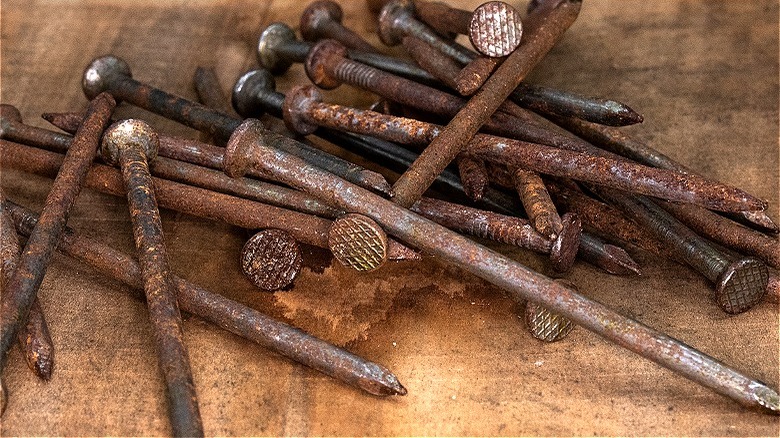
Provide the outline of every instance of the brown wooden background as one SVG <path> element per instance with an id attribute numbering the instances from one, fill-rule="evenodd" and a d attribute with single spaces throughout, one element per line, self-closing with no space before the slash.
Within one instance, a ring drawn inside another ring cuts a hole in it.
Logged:
<path id="1" fill-rule="evenodd" d="M 240 274 L 237 254 L 249 233 L 224 225 L 163 210 L 165 232 L 174 270 L 186 279 L 281 318 L 391 368 L 410 392 L 406 397 L 381 399 L 365 395 L 195 318 L 188 319 L 185 326 L 206 432 L 211 435 L 667 435 L 779 435 L 779 419 L 754 413 L 580 329 L 564 341 L 550 346 L 531 339 L 516 314 L 520 307 L 487 283 L 428 258 L 421 264 L 396 264 L 369 275 L 357 275 L 311 251 L 305 255 L 307 266 L 292 291 L 267 295 L 254 289 Z M 577 23 L 530 78 L 535 82 L 624 101 L 645 115 L 646 123 L 627 130 L 706 175 L 739 186 L 771 202 L 771 216 L 778 218 L 778 1 L 627 1 L 587 0 Z M 79 110 L 87 105 L 80 88 L 81 71 L 93 57 L 111 52 L 128 60 L 137 78 L 193 99 L 191 79 L 197 65 L 215 66 L 226 92 L 241 73 L 256 65 L 253 49 L 262 27 L 275 20 L 296 26 L 306 1 L 93 1 L 2 1 L 1 100 L 18 106 L 27 122 L 44 127 L 40 112 Z M 64 256 L 56 256 L 39 293 L 57 346 L 55 376 L 48 384 L 37 380 L 15 350 L 5 373 L 11 399 L 1 427 L 4 435 L 158 435 L 171 433 L 144 304 L 132 298 L 125 287 Z M 741 316 L 727 317 L 712 303 L 707 281 L 684 267 L 635 253 L 645 272 L 642 278 L 611 277 L 579 263 L 569 275 L 585 294 L 684 341 L 778 388 L 778 305 L 768 302 Z M 71 227 L 127 251 L 133 248 L 125 201 L 86 190 L 80 197 L 70 220 Z M 11 199 L 40 210 L 51 181 L 13 171 L 2 171 L 2 187 Z M 346 23 L 379 44 L 374 23 L 362 1 L 343 2 Z M 124 105 L 117 116 L 145 117 L 162 131 L 197 138 L 196 132 Z M 373 97 L 345 86 L 327 94 L 332 100 L 366 106 Z M 544 259 L 497 246 L 520 261 L 545 272 Z M 281 91 L 306 80 L 299 65 L 278 81 Z M 457 1 L 464 7 L 475 7 L 480 1 Z"/>

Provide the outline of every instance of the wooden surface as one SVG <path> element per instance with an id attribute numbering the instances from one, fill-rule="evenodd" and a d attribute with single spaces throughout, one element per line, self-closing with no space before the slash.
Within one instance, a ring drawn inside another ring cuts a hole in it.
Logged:
<path id="1" fill-rule="evenodd" d="M 233 227 L 163 210 L 166 239 L 175 273 L 200 285 L 278 317 L 391 368 L 409 390 L 408 396 L 384 399 L 368 396 L 195 318 L 186 320 L 185 329 L 206 432 L 211 435 L 779 435 L 779 419 L 752 412 L 579 328 L 564 341 L 548 346 L 530 338 L 517 315 L 522 307 L 485 282 L 427 257 L 423 264 L 399 263 L 368 275 L 353 274 L 314 250 L 305 251 L 306 268 L 291 291 L 268 294 L 255 290 L 240 274 L 237 255 L 249 233 Z M 771 217 L 778 218 L 778 1 L 587 1 L 578 22 L 528 80 L 591 95 L 606 96 L 624 101 L 644 114 L 646 123 L 626 130 L 703 174 L 739 186 L 771 202 Z M 40 112 L 79 110 L 87 106 L 79 85 L 83 69 L 93 57 L 111 52 L 128 60 L 136 78 L 193 99 L 191 79 L 197 65 L 215 66 L 225 91 L 246 70 L 256 65 L 253 51 L 260 30 L 271 21 L 284 21 L 295 27 L 306 2 L 168 1 L 2 1 L 2 102 L 17 105 L 28 123 L 44 127 Z M 39 293 L 56 345 L 56 370 L 50 383 L 36 380 L 15 348 L 5 374 L 11 400 L 2 422 L 3 435 L 161 435 L 171 433 L 146 310 L 125 287 L 64 256 L 56 256 Z M 613 277 L 580 263 L 567 275 L 586 295 L 684 341 L 750 375 L 778 388 L 778 304 L 765 303 L 745 314 L 727 317 L 713 304 L 708 282 L 687 268 L 635 252 L 645 274 L 641 277 Z M 75 229 L 128 252 L 134 249 L 125 201 L 87 190 L 81 194 L 69 223 Z M 11 199 L 39 210 L 52 181 L 14 171 L 2 171 L 2 187 Z M 379 45 L 374 23 L 362 1 L 344 2 L 346 23 Z M 197 138 L 198 133 L 123 104 L 116 115 L 146 118 L 163 132 Z M 367 106 L 374 97 L 344 86 L 327 94 L 329 100 Z M 543 258 L 495 246 L 525 264 L 548 273 Z M 278 80 L 280 90 L 306 80 L 300 65 Z M 475 7 L 478 1 L 459 1 L 465 7 Z"/>

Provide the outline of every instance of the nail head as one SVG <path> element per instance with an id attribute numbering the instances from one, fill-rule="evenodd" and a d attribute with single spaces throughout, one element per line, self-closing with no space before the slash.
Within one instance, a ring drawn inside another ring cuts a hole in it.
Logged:
<path id="1" fill-rule="evenodd" d="M 302 266 L 302 257 L 300 248 L 296 240 L 287 232 L 277 229 L 267 229 L 254 234 L 245 244 L 241 252 L 241 265 L 243 273 L 257 287 L 266 291 L 275 291 L 291 284 L 298 275 Z"/>

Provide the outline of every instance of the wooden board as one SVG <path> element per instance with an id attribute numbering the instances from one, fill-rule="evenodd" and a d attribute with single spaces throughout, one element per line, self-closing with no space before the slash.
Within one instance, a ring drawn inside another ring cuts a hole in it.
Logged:
<path id="1" fill-rule="evenodd" d="M 563 342 L 547 345 L 530 338 L 517 315 L 521 306 L 484 281 L 428 257 L 420 264 L 399 263 L 367 275 L 353 274 L 313 249 L 305 251 L 306 268 L 292 291 L 268 294 L 256 290 L 241 276 L 237 254 L 249 234 L 241 229 L 163 210 L 166 239 L 175 272 L 186 279 L 289 322 L 392 369 L 409 391 L 408 396 L 385 399 L 368 396 L 195 318 L 186 320 L 185 329 L 206 432 L 213 435 L 779 435 L 779 419 L 752 412 L 579 328 Z M 736 185 L 771 202 L 770 216 L 778 218 L 778 2 L 591 0 L 585 2 L 579 20 L 528 81 L 624 101 L 645 115 L 646 122 L 627 131 L 707 176 Z M 2 1 L 1 101 L 16 105 L 28 123 L 46 127 L 40 112 L 80 110 L 87 106 L 79 85 L 83 69 L 93 57 L 111 52 L 128 60 L 136 78 L 189 98 L 196 97 L 190 81 L 197 65 L 215 66 L 226 92 L 241 73 L 256 66 L 253 49 L 264 25 L 281 20 L 295 27 L 306 2 L 173 1 L 167 2 L 76 1 Z M 1 424 L 4 435 L 163 435 L 171 432 L 145 306 L 124 287 L 66 256 L 56 256 L 39 293 L 56 345 L 56 369 L 50 383 L 37 380 L 14 348 L 5 375 L 11 399 Z M 567 275 L 588 296 L 682 340 L 777 389 L 778 385 L 778 304 L 767 302 L 740 316 L 726 316 L 712 303 L 708 281 L 684 267 L 635 252 L 645 275 L 631 278 L 609 276 L 581 263 Z M 77 230 L 130 253 L 134 249 L 124 200 L 85 190 L 68 223 Z M 39 211 L 52 181 L 4 169 L 1 186 L 10 198 Z M 344 2 L 345 22 L 379 46 L 375 23 L 362 2 Z M 145 118 L 162 132 L 197 138 L 197 132 L 123 104 L 116 116 Z M 326 94 L 328 100 L 365 106 L 374 98 L 344 85 Z M 543 258 L 502 246 L 494 247 L 537 270 L 549 272 Z M 296 66 L 278 81 L 281 91 L 307 80 L 301 66 Z M 457 1 L 464 7 L 476 7 L 479 1 Z"/>

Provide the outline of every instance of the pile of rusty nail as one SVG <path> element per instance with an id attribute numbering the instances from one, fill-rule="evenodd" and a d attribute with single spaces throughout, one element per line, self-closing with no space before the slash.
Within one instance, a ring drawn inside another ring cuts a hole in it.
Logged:
<path id="1" fill-rule="evenodd" d="M 641 122 L 643 117 L 620 102 L 583 96 L 522 82 L 579 16 L 580 0 L 534 0 L 524 16 L 507 3 L 490 1 L 469 12 L 435 2 L 399 0 L 366 2 L 377 17 L 381 40 L 388 45 L 402 44 L 415 62 L 388 56 L 341 24 L 342 8 L 330 0 L 310 3 L 299 21 L 303 42 L 287 24 L 273 23 L 263 31 L 256 49 L 261 68 L 243 74 L 235 84 L 230 108 L 211 69 L 198 69 L 193 80 L 203 104 L 192 102 L 134 79 L 126 61 L 110 55 L 95 59 L 84 71 L 82 87 L 90 102 L 86 113 L 46 113 L 42 117 L 68 134 L 25 125 L 15 107 L 2 104 L 0 154 L 1 166 L 55 178 L 40 216 L 2 197 L 2 369 L 13 343 L 18 340 L 32 368 L 45 380 L 52 374 L 53 347 L 36 295 L 55 249 L 85 262 L 108 275 L 145 292 L 169 400 L 170 418 L 175 435 L 204 435 L 182 329 L 180 309 L 374 395 L 404 395 L 407 389 L 385 368 L 173 275 L 168 266 L 158 206 L 260 231 L 248 240 L 239 257 L 246 278 L 263 291 L 290 288 L 302 266 L 300 243 L 328 249 L 341 264 L 360 272 L 379 270 L 388 260 L 416 261 L 423 252 L 488 280 L 526 305 L 524 319 L 533 336 L 546 342 L 562 339 L 577 324 L 744 405 L 778 414 L 780 401 L 773 390 L 690 347 L 581 295 L 572 283 L 543 276 L 464 235 L 512 245 L 546 255 L 554 272 L 565 273 L 578 258 L 614 275 L 639 275 L 639 266 L 620 245 L 630 245 L 690 266 L 714 283 L 714 302 L 729 315 L 746 311 L 777 290 L 780 254 L 775 223 L 763 212 L 767 203 L 735 187 L 712 181 L 625 134 L 618 127 Z M 67 217 L 83 186 L 128 199 L 138 260 L 67 227 Z M 383 100 L 367 110 L 326 103 L 315 86 L 296 86 L 284 95 L 275 90 L 274 76 L 297 62 L 303 63 L 313 84 L 326 90 L 344 83 L 378 94 Z M 159 134 L 142 120 L 110 120 L 117 102 L 135 105 L 208 134 L 214 144 Z M 383 175 L 325 152 L 301 136 L 316 136 L 401 175 L 391 187 Z M 283 119 L 292 136 L 278 135 L 253 118 L 265 114 Z M 476 53 L 455 40 L 457 34 L 467 35 Z M 16 233 L 28 239 L 23 251 Z M 247 120 L 231 117 L 233 109 Z"/>

